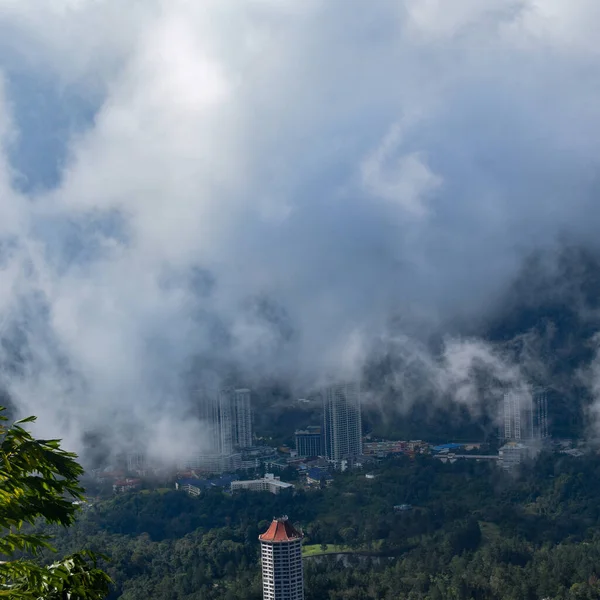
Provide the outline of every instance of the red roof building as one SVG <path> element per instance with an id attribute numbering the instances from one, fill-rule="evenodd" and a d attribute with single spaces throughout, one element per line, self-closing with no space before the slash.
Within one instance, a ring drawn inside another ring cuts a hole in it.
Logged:
<path id="1" fill-rule="evenodd" d="M 303 534 L 295 528 L 293 526 L 285 516 L 278 519 L 274 519 L 266 532 L 258 537 L 261 542 L 287 542 L 303 538 Z"/>
<path id="2" fill-rule="evenodd" d="M 260 535 L 263 590 L 263 600 L 304 600 L 304 595 L 302 554 L 301 550 L 303 534 L 289 522 L 286 516 L 273 520 L 266 532 Z"/>

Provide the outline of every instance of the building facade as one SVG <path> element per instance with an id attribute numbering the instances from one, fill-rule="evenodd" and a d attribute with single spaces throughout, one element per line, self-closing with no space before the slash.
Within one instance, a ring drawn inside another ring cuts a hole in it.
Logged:
<path id="1" fill-rule="evenodd" d="M 502 468 L 506 470 L 513 470 L 525 460 L 532 456 L 532 449 L 526 445 L 518 442 L 509 442 L 499 449 L 499 463 Z"/>
<path id="2" fill-rule="evenodd" d="M 295 435 L 296 449 L 298 456 L 304 457 L 323 456 L 323 442 L 322 427 L 318 426 L 310 426 L 303 430 L 296 430 Z"/>
<path id="3" fill-rule="evenodd" d="M 252 447 L 253 443 L 252 428 L 251 397 L 251 393 L 249 389 L 237 389 L 232 392 L 232 414 L 233 444 L 238 449 L 246 449 Z"/>
<path id="4" fill-rule="evenodd" d="M 548 391 L 543 388 L 537 388 L 532 392 L 533 412 L 533 430 L 534 438 L 542 440 L 549 437 L 548 416 Z"/>
<path id="5" fill-rule="evenodd" d="M 328 386 L 323 392 L 324 448 L 325 456 L 333 461 L 352 460 L 362 455 L 362 429 L 361 406 L 361 392 L 359 383 L 347 383 Z"/>
<path id="6" fill-rule="evenodd" d="M 293 484 L 280 481 L 280 478 L 273 474 L 267 473 L 264 478 L 254 480 L 238 481 L 232 482 L 231 487 L 232 491 L 244 490 L 255 491 L 267 491 L 274 494 L 278 494 L 280 491 L 294 488 Z"/>
<path id="7" fill-rule="evenodd" d="M 230 471 L 236 471 L 240 469 L 242 464 L 241 453 L 221 454 L 211 454 L 204 452 L 197 452 L 180 463 L 179 467 L 183 470 L 190 470 L 212 474 L 221 474 Z"/>
<path id="8" fill-rule="evenodd" d="M 238 451 L 252 446 L 252 419 L 250 399 L 250 390 L 244 389 L 228 389 L 224 390 L 208 389 L 200 389 L 197 393 L 197 414 L 203 427 L 201 448 L 191 454 L 183 464 L 185 468 L 196 469 L 216 473 L 221 473 L 228 470 L 236 470 L 241 468 L 241 456 Z"/>
<path id="9" fill-rule="evenodd" d="M 291 524 L 286 516 L 273 520 L 267 531 L 260 536 L 263 591 L 263 600 L 304 600 L 303 566 L 302 559 L 302 542 L 303 534 Z"/>
<path id="10" fill-rule="evenodd" d="M 503 395 L 503 439 L 517 441 L 541 440 L 548 437 L 548 409 L 547 390 L 539 388 L 530 393 L 526 392 L 508 392 Z"/>
<path id="11" fill-rule="evenodd" d="M 531 400 L 529 396 L 524 393 L 510 391 L 505 393 L 503 399 L 503 420 L 504 430 L 503 439 L 510 440 L 518 441 L 532 438 Z"/>
<path id="12" fill-rule="evenodd" d="M 223 446 L 221 432 L 222 429 L 221 424 L 223 420 L 219 390 L 206 388 L 198 390 L 197 395 L 197 412 L 199 419 L 203 426 L 202 443 L 203 449 L 207 454 L 218 455 L 223 453 Z"/>
<path id="13" fill-rule="evenodd" d="M 128 473 L 134 473 L 140 475 L 145 475 L 147 469 L 146 458 L 144 454 L 140 452 L 129 452 L 127 455 L 127 469 Z"/>

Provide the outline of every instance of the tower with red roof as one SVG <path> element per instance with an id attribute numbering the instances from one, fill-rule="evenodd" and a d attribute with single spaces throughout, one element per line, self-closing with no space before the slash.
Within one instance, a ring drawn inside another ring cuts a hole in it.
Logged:
<path id="1" fill-rule="evenodd" d="M 302 555 L 301 549 L 303 534 L 290 523 L 287 515 L 273 520 L 266 532 L 260 535 L 263 589 L 263 600 L 303 600 L 304 596 Z"/>

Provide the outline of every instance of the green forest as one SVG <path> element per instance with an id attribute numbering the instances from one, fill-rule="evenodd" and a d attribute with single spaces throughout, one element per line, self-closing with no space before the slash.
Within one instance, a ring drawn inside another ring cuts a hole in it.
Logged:
<path id="1" fill-rule="evenodd" d="M 490 464 L 467 461 L 445 464 L 428 457 L 389 459 L 371 471 L 377 477 L 368 480 L 363 472 L 339 473 L 329 487 L 293 493 L 243 493 L 232 495 L 215 490 L 198 497 L 167 489 L 121 495 L 86 508 L 72 529 L 50 528 L 59 554 L 85 548 L 107 555 L 111 560 L 104 566 L 115 582 L 110 598 L 125 600 L 260 600 L 261 590 L 258 537 L 273 517 L 285 514 L 302 529 L 313 556 L 305 557 L 306 600 L 341 599 L 403 599 L 418 600 L 475 599 L 481 600 L 600 599 L 600 458 L 594 454 L 579 458 L 544 453 L 515 477 Z M 316 547 L 325 550 L 330 543 L 343 547 L 345 554 L 314 555 Z M 393 505 L 411 504 L 413 509 L 395 514 Z"/>

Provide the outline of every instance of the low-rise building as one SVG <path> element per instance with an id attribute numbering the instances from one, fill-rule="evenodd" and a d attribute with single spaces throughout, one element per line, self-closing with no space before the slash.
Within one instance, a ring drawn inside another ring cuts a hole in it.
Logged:
<path id="1" fill-rule="evenodd" d="M 519 442 L 509 442 L 499 449 L 499 463 L 501 467 L 507 470 L 511 470 L 518 466 L 521 463 L 532 455 L 532 449 L 528 446 Z"/>
<path id="2" fill-rule="evenodd" d="M 295 435 L 296 450 L 299 457 L 313 457 L 320 456 L 324 453 L 323 446 L 323 441 L 322 428 L 319 426 L 310 426 L 303 430 L 296 430 Z"/>
<path id="3" fill-rule="evenodd" d="M 113 487 L 113 492 L 117 493 L 121 493 L 133 491 L 140 488 L 141 484 L 141 479 L 125 478 L 127 479 L 119 479 L 114 482 Z"/>
<path id="4" fill-rule="evenodd" d="M 241 463 L 240 468 L 243 470 L 249 470 L 258 469 L 265 461 L 274 460 L 277 458 L 277 452 L 275 448 L 264 446 L 259 446 L 242 450 L 241 455 Z"/>
<path id="5" fill-rule="evenodd" d="M 107 467 L 106 469 L 100 469 L 93 471 L 93 473 L 97 481 L 101 483 L 113 482 L 116 480 L 125 478 L 125 472 L 122 470 L 115 470 L 111 467 Z"/>
<path id="6" fill-rule="evenodd" d="M 204 490 L 221 488 L 226 489 L 231 487 L 233 482 L 237 481 L 238 477 L 235 475 L 225 474 L 218 478 L 211 479 L 187 478 L 178 480 L 175 484 L 175 489 L 184 491 L 193 496 L 199 496 Z"/>
<path id="7" fill-rule="evenodd" d="M 267 469 L 274 471 L 280 471 L 286 469 L 289 465 L 289 461 L 284 458 L 274 458 L 276 459 L 264 460 L 264 464 Z"/>
<path id="8" fill-rule="evenodd" d="M 382 458 L 392 454 L 398 454 L 406 452 L 408 448 L 407 442 L 403 441 L 384 440 L 363 442 L 363 454 L 366 456 L 374 456 Z"/>
<path id="9" fill-rule="evenodd" d="M 320 484 L 322 480 L 327 484 L 333 479 L 332 475 L 326 470 L 318 467 L 314 467 L 309 469 L 306 476 L 307 483 L 312 484 Z"/>
<path id="10" fill-rule="evenodd" d="M 433 455 L 433 458 L 442 462 L 443 464 L 448 462 L 453 463 L 460 459 L 461 460 L 472 460 L 477 462 L 486 461 L 494 462 L 498 462 L 500 458 L 499 455 L 484 455 L 466 454 L 444 453 L 440 452 L 440 453 Z"/>
<path id="11" fill-rule="evenodd" d="M 254 480 L 240 481 L 232 482 L 231 487 L 232 493 L 239 490 L 260 491 L 267 491 L 274 494 L 278 494 L 280 491 L 294 488 L 293 484 L 281 481 L 280 478 L 271 473 L 267 473 L 264 478 Z"/>
<path id="12" fill-rule="evenodd" d="M 235 471 L 241 469 L 242 457 L 240 453 L 224 454 L 211 454 L 199 453 L 190 457 L 182 463 L 181 468 L 209 474 L 220 474 L 229 471 Z"/>

